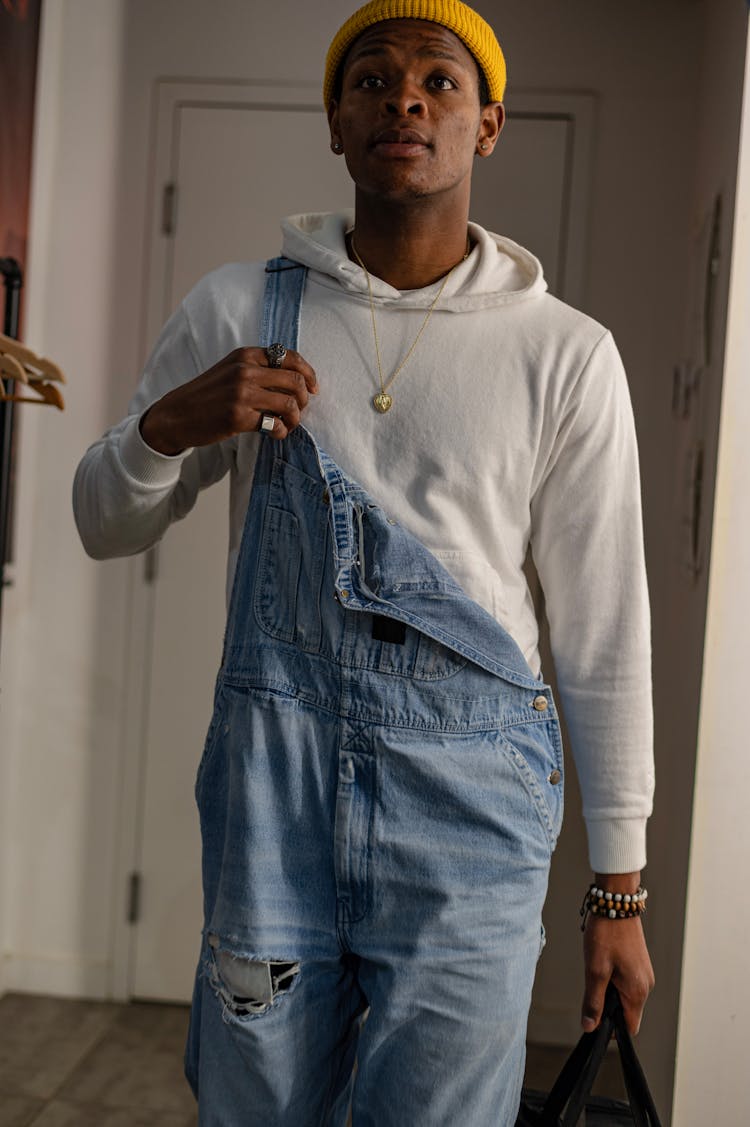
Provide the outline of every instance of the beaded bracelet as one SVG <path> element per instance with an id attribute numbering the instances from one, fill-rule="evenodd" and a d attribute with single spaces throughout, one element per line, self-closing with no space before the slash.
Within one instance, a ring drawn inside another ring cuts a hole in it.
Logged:
<path id="1" fill-rule="evenodd" d="M 631 919 L 639 917 L 645 912 L 648 893 L 646 889 L 641 887 L 633 894 L 606 892 L 593 883 L 586 893 L 580 911 L 582 919 L 581 930 L 585 929 L 586 922 L 589 914 L 610 919 Z"/>

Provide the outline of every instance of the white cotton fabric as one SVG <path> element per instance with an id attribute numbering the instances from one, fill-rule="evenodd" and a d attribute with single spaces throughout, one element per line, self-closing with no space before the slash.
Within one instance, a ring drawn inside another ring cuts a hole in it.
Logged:
<path id="1" fill-rule="evenodd" d="M 471 224 L 472 252 L 452 273 L 421 341 L 391 389 L 395 404 L 386 416 L 376 413 L 370 402 L 379 389 L 366 276 L 347 256 L 344 235 L 354 216 L 306 214 L 283 221 L 283 253 L 310 267 L 302 307 L 299 350 L 316 371 L 321 388 L 302 418 L 321 446 L 397 520 L 431 550 L 470 595 L 513 635 L 535 673 L 540 669 L 537 623 L 522 566 L 530 544 L 544 590 L 559 686 L 582 792 L 592 869 L 602 872 L 631 872 L 645 865 L 645 823 L 651 809 L 653 778 L 649 613 L 643 552 L 637 451 L 626 377 L 612 337 L 602 326 L 548 294 L 539 261 L 521 246 Z M 79 465 L 74 490 L 75 515 L 85 548 L 96 559 L 137 553 L 159 540 L 171 522 L 187 515 L 201 489 L 231 473 L 229 581 L 233 574 L 260 438 L 256 432 L 169 458 L 151 450 L 139 435 L 138 418 L 151 403 L 175 386 L 196 377 L 237 347 L 258 344 L 264 263 L 241 263 L 224 266 L 201 280 L 173 314 L 157 342 L 126 417 L 90 448 Z M 412 343 L 439 284 L 403 293 L 372 277 L 383 370 L 392 373 Z"/>

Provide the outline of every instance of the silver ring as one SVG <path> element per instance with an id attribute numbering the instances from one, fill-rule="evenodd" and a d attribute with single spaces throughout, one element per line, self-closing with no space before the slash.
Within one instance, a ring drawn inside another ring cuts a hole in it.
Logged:
<path id="1" fill-rule="evenodd" d="M 272 344 L 264 350 L 270 368 L 280 368 L 287 353 L 287 351 L 283 344 L 277 342 Z"/>
<path id="2" fill-rule="evenodd" d="M 274 432 L 276 421 L 276 417 L 269 414 L 261 414 L 258 430 L 263 434 L 268 434 Z"/>

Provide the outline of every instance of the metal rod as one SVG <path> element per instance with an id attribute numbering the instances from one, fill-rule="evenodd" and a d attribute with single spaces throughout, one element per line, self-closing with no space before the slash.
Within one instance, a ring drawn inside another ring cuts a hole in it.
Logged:
<path id="1" fill-rule="evenodd" d="M 14 416 L 15 403 L 0 401 L 0 638 L 2 633 L 2 604 L 4 589 L 6 584 L 4 570 L 8 560 L 12 493 L 11 482 Z M 3 333 L 17 340 L 19 327 L 20 297 L 23 281 L 23 274 L 19 264 L 14 258 L 0 258 L 0 269 L 6 290 L 3 323 Z M 6 381 L 8 393 L 13 395 L 14 381 Z"/>

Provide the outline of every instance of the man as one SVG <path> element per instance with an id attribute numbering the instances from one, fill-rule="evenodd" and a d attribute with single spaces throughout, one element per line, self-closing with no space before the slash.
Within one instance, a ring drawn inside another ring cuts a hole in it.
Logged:
<path id="1" fill-rule="evenodd" d="M 127 418 L 87 452 L 76 480 L 76 515 L 87 551 L 99 557 L 142 551 L 190 509 L 200 488 L 232 473 L 230 572 L 234 587 L 215 713 L 199 775 L 207 914 L 204 953 L 197 984 L 187 1067 L 206 1123 L 345 1123 L 355 1051 L 354 1124 L 513 1124 L 523 1070 L 523 1044 L 549 859 L 561 816 L 561 773 L 553 704 L 539 676 L 536 622 L 521 568 L 530 542 L 545 592 L 555 658 L 582 787 L 596 887 L 585 929 L 584 1029 L 597 1026 L 608 981 L 619 988 L 629 1028 L 636 1031 L 653 976 L 641 926 L 639 885 L 652 786 L 648 619 L 635 442 L 624 374 L 609 333 L 549 296 L 534 256 L 468 222 L 473 161 L 491 156 L 503 127 L 504 58 L 493 32 L 477 14 L 457 0 L 373 0 L 344 23 L 329 50 L 324 90 L 333 151 L 344 156 L 356 189 L 355 216 L 302 216 L 284 222 L 284 260 L 226 267 L 200 282 L 163 330 Z M 300 351 L 268 327 L 296 333 L 292 277 L 301 279 Z M 315 694 L 334 663 L 342 690 L 334 703 Z M 509 725 L 476 720 L 480 700 Z M 457 718 L 470 700 L 472 717 L 459 731 Z"/>

